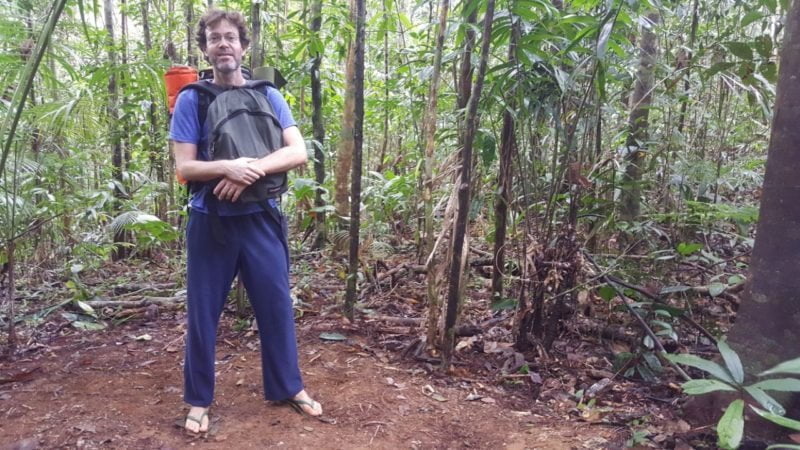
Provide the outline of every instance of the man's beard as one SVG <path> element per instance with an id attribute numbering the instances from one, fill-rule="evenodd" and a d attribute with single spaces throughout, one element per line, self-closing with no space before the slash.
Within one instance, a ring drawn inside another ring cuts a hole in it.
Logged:
<path id="1" fill-rule="evenodd" d="M 215 61 L 214 67 L 218 72 L 227 74 L 235 72 L 240 67 L 241 63 L 234 58 L 232 58 L 232 61 L 219 62 L 219 60 Z"/>

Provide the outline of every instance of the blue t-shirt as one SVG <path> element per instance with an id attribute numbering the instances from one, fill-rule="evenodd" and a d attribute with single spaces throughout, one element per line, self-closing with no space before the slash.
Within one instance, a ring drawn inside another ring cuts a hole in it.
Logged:
<path id="1" fill-rule="evenodd" d="M 170 128 L 170 139 L 177 142 L 196 144 L 198 148 L 197 160 L 208 161 L 207 149 L 208 145 L 207 139 L 208 131 L 206 126 L 199 124 L 197 111 L 198 103 L 197 90 L 189 89 L 182 92 L 177 99 Z M 277 89 L 267 86 L 265 94 L 282 128 L 286 129 L 297 125 L 284 98 Z M 238 202 L 219 201 L 217 209 L 220 216 L 230 216 L 256 213 L 263 211 L 263 206 L 256 202 Z M 194 193 L 190 202 L 190 207 L 197 212 L 208 214 L 206 197 L 214 194 L 205 183 L 198 191 Z"/>

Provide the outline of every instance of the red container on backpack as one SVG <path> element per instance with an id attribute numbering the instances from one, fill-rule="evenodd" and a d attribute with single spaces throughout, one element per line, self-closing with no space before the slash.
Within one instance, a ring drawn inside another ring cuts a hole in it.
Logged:
<path id="1" fill-rule="evenodd" d="M 187 66 L 172 66 L 164 75 L 165 82 L 168 99 L 168 104 L 169 114 L 173 113 L 178 94 L 181 88 L 189 84 L 198 80 L 198 72 L 195 68 Z"/>

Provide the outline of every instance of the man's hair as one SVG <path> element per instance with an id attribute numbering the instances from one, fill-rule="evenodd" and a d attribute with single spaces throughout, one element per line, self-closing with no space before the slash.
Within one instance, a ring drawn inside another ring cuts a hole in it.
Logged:
<path id="1" fill-rule="evenodd" d="M 238 12 L 234 12 L 226 11 L 214 8 L 210 8 L 198 21 L 196 38 L 199 48 L 203 51 L 207 50 L 206 28 L 213 26 L 223 19 L 237 27 L 239 36 L 239 41 L 243 48 L 248 46 L 250 41 L 247 36 L 248 30 L 243 16 Z"/>

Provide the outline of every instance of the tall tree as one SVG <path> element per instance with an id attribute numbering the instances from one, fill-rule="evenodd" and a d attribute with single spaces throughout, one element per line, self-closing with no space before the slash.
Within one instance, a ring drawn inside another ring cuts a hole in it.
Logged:
<path id="1" fill-rule="evenodd" d="M 629 133 L 626 141 L 627 153 L 625 158 L 627 165 L 622 179 L 621 206 L 621 217 L 626 220 L 634 220 L 639 216 L 641 207 L 641 187 L 648 136 L 648 120 L 654 84 L 654 69 L 657 50 L 657 37 L 654 29 L 659 19 L 659 12 L 651 11 L 646 14 L 646 22 L 641 25 L 641 37 L 639 41 L 639 65 L 637 72 L 632 95 L 630 99 Z"/>
<path id="2" fill-rule="evenodd" d="M 488 0 L 484 20 L 481 52 L 478 72 L 474 87 L 468 101 L 466 115 L 464 119 L 464 146 L 461 157 L 461 174 L 458 186 L 458 205 L 452 242 L 452 256 L 448 284 L 447 307 L 445 319 L 442 360 L 442 368 L 448 370 L 455 344 L 455 328 L 460 303 L 464 253 L 464 245 L 467 232 L 471 186 L 472 154 L 475 136 L 479 123 L 478 106 L 482 91 L 491 45 L 491 35 L 494 19 L 495 0 Z"/>
<path id="3" fill-rule="evenodd" d="M 325 136 L 325 131 L 323 117 L 322 91 L 320 69 L 322 58 L 322 51 L 318 49 L 312 56 L 312 63 L 310 69 L 311 91 L 313 109 L 312 114 L 312 122 L 314 142 L 314 167 L 315 179 L 317 186 L 315 194 L 315 220 L 316 236 L 312 245 L 312 249 L 321 249 L 327 240 L 326 215 L 324 210 L 325 202 L 323 196 L 324 190 L 323 185 L 325 181 L 325 154 L 324 150 Z M 322 20 L 322 0 L 313 0 L 311 7 L 311 29 L 315 39 L 319 39 Z"/>
<path id="4" fill-rule="evenodd" d="M 505 255 L 508 209 L 511 200 L 512 170 L 512 158 L 516 145 L 516 121 L 512 113 L 516 108 L 517 89 L 513 89 L 509 91 L 504 109 L 500 143 L 500 164 L 497 179 L 497 185 L 494 214 L 495 224 L 492 282 L 491 290 L 492 302 L 496 303 L 502 300 L 503 290 L 503 275 L 505 263 Z M 518 35 L 520 31 L 520 25 L 519 18 L 512 23 L 508 55 L 510 67 L 519 67 L 516 56 Z M 516 79 L 513 84 L 516 88 Z"/>
<path id="5" fill-rule="evenodd" d="M 428 99 L 423 126 L 425 149 L 423 192 L 422 200 L 424 205 L 424 227 L 423 254 L 427 256 L 427 282 L 428 320 L 427 343 L 434 344 L 441 306 L 439 299 L 439 293 L 436 266 L 437 262 L 435 257 L 434 244 L 433 187 L 433 167 L 436 163 L 434 158 L 438 94 L 442 58 L 449 6 L 449 0 L 441 0 L 439 7 L 439 21 L 437 27 L 436 43 L 434 50 L 433 71 L 430 83 Z"/>
<path id="6" fill-rule="evenodd" d="M 337 215 L 341 218 L 348 217 L 350 208 L 350 199 L 349 184 L 355 143 L 354 138 L 355 128 L 356 62 L 356 44 L 354 39 L 349 42 L 345 71 L 345 86 L 344 109 L 342 115 L 341 136 L 336 160 L 334 177 L 335 185 L 334 203 Z M 354 24 L 357 20 L 357 0 L 350 0 L 350 19 Z"/>
<path id="7" fill-rule="evenodd" d="M 800 140 L 800 87 L 796 79 L 800 69 L 800 2 L 794 1 L 787 17 L 783 47 L 780 53 L 780 64 L 775 105 L 756 235 L 751 261 L 749 280 L 733 327 L 729 337 L 745 363 L 756 371 L 786 359 L 797 357 L 800 353 L 796 344 L 800 338 L 800 279 L 796 272 L 800 264 L 800 209 L 795 207 L 800 198 L 797 186 L 797 175 L 800 171 L 800 148 L 796 145 Z"/>
<path id="8" fill-rule="evenodd" d="M 355 0 L 356 6 L 356 28 L 354 60 L 354 77 L 353 81 L 354 99 L 353 157 L 352 170 L 351 203 L 349 241 L 349 265 L 344 312 L 351 321 L 354 317 L 354 309 L 357 293 L 357 285 L 359 262 L 360 205 L 361 201 L 361 181 L 364 113 L 364 65 L 365 43 L 366 8 L 365 0 Z"/>
<path id="9" fill-rule="evenodd" d="M 109 123 L 109 133 L 112 149 L 112 166 L 113 176 L 116 182 L 114 192 L 117 199 L 115 203 L 117 211 L 121 211 L 120 200 L 124 197 L 123 188 L 124 157 L 121 139 L 119 109 L 119 97 L 116 72 L 118 68 L 115 38 L 114 17 L 114 0 L 104 0 L 104 16 L 106 31 L 106 44 L 109 69 L 107 114 Z M 111 257 L 116 260 L 127 256 L 127 248 L 121 244 L 125 242 L 125 234 L 122 229 L 114 233 L 114 241 L 117 245 Z"/>

